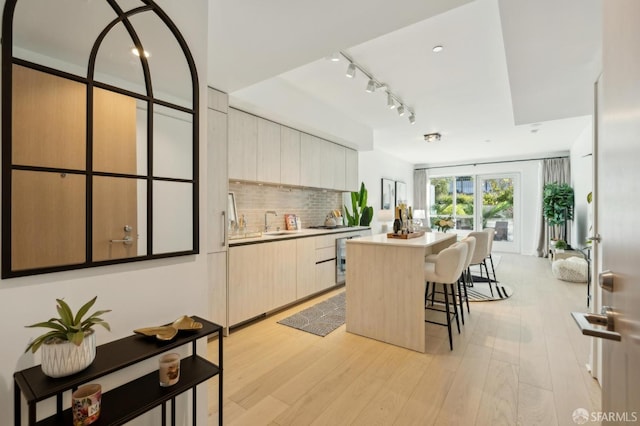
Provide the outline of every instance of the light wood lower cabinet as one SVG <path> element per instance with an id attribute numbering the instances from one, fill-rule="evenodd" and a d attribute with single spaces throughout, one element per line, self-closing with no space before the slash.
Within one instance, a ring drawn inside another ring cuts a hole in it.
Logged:
<path id="1" fill-rule="evenodd" d="M 328 289 L 336 285 L 336 239 L 356 235 L 370 235 L 370 229 L 363 230 L 252 244 L 231 246 L 229 250 L 228 299 L 228 326 L 233 326 Z"/>
<path id="2" fill-rule="evenodd" d="M 268 243 L 231 247 L 229 261 L 229 325 L 235 325 L 292 302 L 296 300 L 296 240 L 287 240 Z"/>
<path id="3" fill-rule="evenodd" d="M 317 237 L 313 238 L 306 238 L 296 239 L 297 276 L 297 291 L 296 295 L 298 299 L 306 297 L 316 292 L 315 278 L 316 262 L 316 254 L 315 241 Z"/>

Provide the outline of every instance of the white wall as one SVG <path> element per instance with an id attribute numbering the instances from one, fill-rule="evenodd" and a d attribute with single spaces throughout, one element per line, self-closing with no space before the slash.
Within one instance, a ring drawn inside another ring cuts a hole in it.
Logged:
<path id="1" fill-rule="evenodd" d="M 31 338 L 41 334 L 41 329 L 24 329 L 25 325 L 45 320 L 55 315 L 55 298 L 64 298 L 75 309 L 94 296 L 98 296 L 96 308 L 113 310 L 103 317 L 111 324 L 112 332 L 97 329 L 97 343 L 102 344 L 131 334 L 133 329 L 168 322 L 184 314 L 208 317 L 206 256 L 202 254 L 169 259 L 150 261 L 4 280 L 0 281 L 0 328 L 3 343 L 0 348 L 0 411 L 3 415 L 3 424 L 13 424 L 13 372 L 38 364 L 40 354 L 23 353 Z M 201 182 L 206 182 L 206 122 L 207 28 L 208 2 L 204 0 L 181 2 L 158 0 L 157 2 L 177 24 L 189 45 L 197 65 L 200 81 L 200 157 Z M 108 388 L 119 381 L 126 381 L 157 368 L 155 359 L 142 365 L 128 369 L 108 379 L 97 380 Z M 207 424 L 207 386 L 202 384 L 199 388 L 198 405 L 198 424 Z M 206 242 L 206 187 L 200 186 L 200 241 Z M 159 424 L 159 409 L 150 414 L 143 416 L 133 423 L 153 425 Z M 179 407 L 178 419 L 181 423 L 188 409 L 185 396 Z M 206 350 L 203 342 L 198 350 L 204 354 Z M 200 252 L 206 254 L 206 248 L 201 243 Z"/>
<path id="2" fill-rule="evenodd" d="M 407 185 L 407 194 L 409 205 L 413 205 L 413 164 L 394 158 L 382 153 L 374 151 L 359 151 L 359 180 L 364 183 L 368 191 L 368 205 L 372 206 L 374 210 L 374 217 L 371 223 L 372 233 L 374 234 L 382 232 L 382 224 L 377 219 L 378 213 L 381 209 L 381 179 L 384 178 L 396 181 L 404 181 Z M 351 203 L 350 198 L 346 197 L 345 203 L 351 212 Z M 388 222 L 389 228 L 392 222 Z"/>
<path id="3" fill-rule="evenodd" d="M 572 147 L 570 152 L 571 166 L 571 185 L 574 190 L 575 201 L 574 218 L 572 222 L 571 237 L 569 243 L 572 247 L 580 248 L 585 246 L 585 242 L 589 232 L 589 215 L 587 199 L 587 194 L 592 191 L 593 185 L 593 159 L 592 154 L 593 132 L 592 126 L 588 125 L 583 131 Z"/>
<path id="4" fill-rule="evenodd" d="M 498 174 L 511 173 L 519 175 L 520 187 L 520 207 L 521 217 L 519 223 L 515 224 L 520 240 L 520 247 L 515 249 L 524 255 L 534 255 L 536 251 L 537 240 L 536 225 L 541 213 L 539 203 L 541 190 L 538 175 L 540 168 L 540 161 L 518 161 L 502 163 L 447 167 L 431 169 L 428 170 L 428 177 L 439 176 L 464 175 Z M 499 250 L 496 243 L 493 249 Z"/>

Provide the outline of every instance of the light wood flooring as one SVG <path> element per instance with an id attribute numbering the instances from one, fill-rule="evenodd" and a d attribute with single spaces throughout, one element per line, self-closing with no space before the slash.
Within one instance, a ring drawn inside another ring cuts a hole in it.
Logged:
<path id="1" fill-rule="evenodd" d="M 282 325 L 276 321 L 343 290 L 338 289 L 234 331 L 224 339 L 224 425 L 557 425 L 574 425 L 572 414 L 575 409 L 584 408 L 591 412 L 600 410 L 600 387 L 586 370 L 589 338 L 582 336 L 570 315 L 570 311 L 586 311 L 586 284 L 564 282 L 554 279 L 548 259 L 502 253 L 497 273 L 499 281 L 514 288 L 514 296 L 504 301 L 472 303 L 460 336 L 454 331 L 454 351 L 449 350 L 446 327 L 427 325 L 428 350 L 423 354 L 345 332 L 345 325 L 323 338 Z M 217 424 L 217 378 L 209 382 L 210 425 Z M 217 340 L 209 343 L 210 359 L 216 360 Z"/>

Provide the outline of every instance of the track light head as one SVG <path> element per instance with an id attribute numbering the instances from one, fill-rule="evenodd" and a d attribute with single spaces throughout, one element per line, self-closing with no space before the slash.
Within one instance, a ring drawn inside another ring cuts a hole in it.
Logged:
<path id="1" fill-rule="evenodd" d="M 375 91 L 376 89 L 376 84 L 373 79 L 369 79 L 366 89 L 366 92 L 371 93 Z"/>
<path id="2" fill-rule="evenodd" d="M 346 77 L 350 78 L 354 78 L 356 72 L 356 68 L 355 64 L 351 63 L 348 66 L 346 73 Z"/>
<path id="3" fill-rule="evenodd" d="M 411 112 L 409 117 L 409 121 L 411 125 L 415 124 L 415 114 L 412 112 Z"/>
<path id="4" fill-rule="evenodd" d="M 395 107 L 395 102 L 391 94 L 392 93 L 387 92 L 387 105 L 389 108 L 390 109 L 394 109 Z"/>
<path id="5" fill-rule="evenodd" d="M 327 59 L 333 62 L 337 62 L 340 61 L 340 55 L 338 52 L 333 52 L 329 57 L 328 55 Z"/>
<path id="6" fill-rule="evenodd" d="M 397 111 L 399 115 L 399 116 L 403 116 L 405 113 L 405 109 L 404 105 L 400 105 L 397 109 Z"/>

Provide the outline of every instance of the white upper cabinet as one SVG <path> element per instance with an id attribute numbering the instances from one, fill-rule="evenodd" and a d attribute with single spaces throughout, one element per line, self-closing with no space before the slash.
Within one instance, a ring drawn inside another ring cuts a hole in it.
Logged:
<path id="1" fill-rule="evenodd" d="M 229 179 L 236 179 L 250 181 L 257 181 L 258 117 L 232 108 L 230 108 L 228 114 L 228 136 L 229 146 L 228 150 L 229 162 Z"/>
<path id="2" fill-rule="evenodd" d="M 257 180 L 261 182 L 274 183 L 281 183 L 281 125 L 258 117 L 257 148 Z"/>
<path id="3" fill-rule="evenodd" d="M 293 185 L 300 185 L 300 168 L 301 132 L 298 131 L 285 126 L 281 126 L 280 153 L 280 176 L 282 184 Z"/>
<path id="4" fill-rule="evenodd" d="M 358 189 L 358 168 L 357 151 L 323 139 L 229 107 L 228 118 L 228 135 L 229 179 L 318 188 L 340 191 L 354 191 Z"/>
<path id="5" fill-rule="evenodd" d="M 208 96 L 208 108 L 227 114 L 228 112 L 228 95 L 225 93 L 209 87 L 207 92 Z"/>
<path id="6" fill-rule="evenodd" d="M 332 170 L 331 174 L 332 178 L 332 183 L 329 187 L 330 189 L 341 190 L 346 190 L 346 176 L 345 165 L 346 147 L 332 143 L 329 143 L 328 150 L 330 161 L 329 165 Z"/>
<path id="7" fill-rule="evenodd" d="M 314 136 L 304 133 L 301 134 L 300 158 L 300 184 L 303 186 L 322 188 L 322 175 L 323 173 L 321 160 L 323 152 L 323 147 L 326 142 Z"/>
<path id="8" fill-rule="evenodd" d="M 358 162 L 358 153 L 356 150 L 345 148 L 345 185 L 346 183 L 345 190 L 352 192 L 359 191 Z"/>

